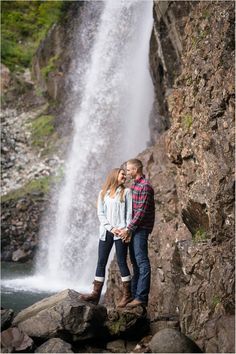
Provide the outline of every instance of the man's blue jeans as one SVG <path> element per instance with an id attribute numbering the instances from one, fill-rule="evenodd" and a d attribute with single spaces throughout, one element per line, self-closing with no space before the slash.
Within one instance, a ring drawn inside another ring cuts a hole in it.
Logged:
<path id="1" fill-rule="evenodd" d="M 138 300 L 144 303 L 148 303 L 148 296 L 150 289 L 150 281 L 151 271 L 150 264 L 148 256 L 148 239 L 149 231 L 144 229 L 137 229 L 133 234 L 129 247 L 130 251 L 130 258 L 133 268 L 133 275 L 131 283 L 131 288 L 133 297 Z"/>

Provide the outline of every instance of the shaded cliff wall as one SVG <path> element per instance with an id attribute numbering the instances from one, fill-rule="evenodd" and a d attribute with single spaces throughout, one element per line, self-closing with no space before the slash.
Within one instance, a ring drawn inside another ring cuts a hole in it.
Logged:
<path id="1" fill-rule="evenodd" d="M 234 352 L 234 181 L 233 177 L 234 167 L 234 2 L 190 2 L 182 1 L 164 2 L 154 1 L 154 28 L 151 41 L 150 56 L 151 71 L 155 88 L 161 123 L 155 124 L 159 115 L 151 122 L 157 128 L 152 140 L 156 143 L 140 155 L 146 167 L 146 172 L 154 186 L 156 207 L 156 220 L 154 229 L 150 237 L 149 248 L 152 270 L 152 279 L 149 304 L 148 308 L 152 324 L 157 323 L 161 315 L 174 315 L 179 317 L 181 330 L 197 342 L 205 352 Z M 108 289 L 106 295 L 106 302 L 114 304 L 120 295 L 119 284 L 119 273 L 115 260 L 109 270 Z M 167 132 L 160 135 L 163 130 Z"/>

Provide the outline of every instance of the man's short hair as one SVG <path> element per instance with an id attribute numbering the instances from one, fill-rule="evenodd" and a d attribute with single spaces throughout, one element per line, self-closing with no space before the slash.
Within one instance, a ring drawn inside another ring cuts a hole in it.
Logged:
<path id="1" fill-rule="evenodd" d="M 142 172 L 143 168 L 143 164 L 142 164 L 141 160 L 137 159 L 131 159 L 126 162 L 135 166 L 139 172 Z"/>

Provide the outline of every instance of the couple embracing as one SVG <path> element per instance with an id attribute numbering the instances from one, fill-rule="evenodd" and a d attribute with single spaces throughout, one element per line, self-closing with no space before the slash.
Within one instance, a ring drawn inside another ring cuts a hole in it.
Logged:
<path id="1" fill-rule="evenodd" d="M 116 307 L 134 307 L 140 305 L 146 306 L 148 302 L 148 296 L 150 288 L 150 280 L 151 270 L 148 255 L 148 236 L 151 232 L 153 228 L 155 216 L 154 193 L 152 186 L 143 173 L 143 166 L 141 161 L 137 159 L 131 159 L 126 164 L 126 171 L 121 168 L 113 169 L 108 175 L 100 193 L 98 199 L 98 207 L 97 212 L 100 223 L 100 235 L 98 251 L 98 259 L 92 293 L 87 295 L 81 295 L 81 299 L 87 301 L 98 304 L 101 294 L 105 278 L 106 267 L 109 255 L 114 242 L 115 244 L 117 260 L 121 275 L 122 285 L 122 298 Z M 126 174 L 133 180 L 132 188 L 125 188 Z M 127 264 L 128 248 L 133 271 L 132 277 Z"/>

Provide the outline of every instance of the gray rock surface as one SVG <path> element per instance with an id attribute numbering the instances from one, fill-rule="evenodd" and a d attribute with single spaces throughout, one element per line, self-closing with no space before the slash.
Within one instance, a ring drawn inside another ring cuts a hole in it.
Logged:
<path id="1" fill-rule="evenodd" d="M 16 327 L 11 327 L 13 328 L 9 328 L 1 333 L 1 352 L 3 353 L 20 352 L 29 351 L 32 349 L 33 345 L 33 340 L 26 334 Z"/>
<path id="2" fill-rule="evenodd" d="M 79 299 L 79 293 L 73 290 L 67 289 L 57 294 L 42 300 L 23 310 L 15 317 L 13 324 L 18 326 L 19 328 L 30 336 L 37 338 L 49 338 L 62 335 L 68 333 L 74 335 L 74 339 L 86 339 L 95 337 L 98 335 L 97 328 L 102 326 L 103 323 L 106 318 L 106 309 L 102 306 L 95 306 L 89 303 L 83 302 Z"/>
<path id="3" fill-rule="evenodd" d="M 161 330 L 154 335 L 149 344 L 152 353 L 200 353 L 202 352 L 198 346 L 189 338 L 184 335 L 180 332 L 173 329 L 166 329 L 168 328 Z"/>
<path id="4" fill-rule="evenodd" d="M 52 338 L 47 341 L 35 350 L 35 353 L 73 353 L 72 349 L 71 348 L 71 344 L 68 343 L 59 338 Z"/>

